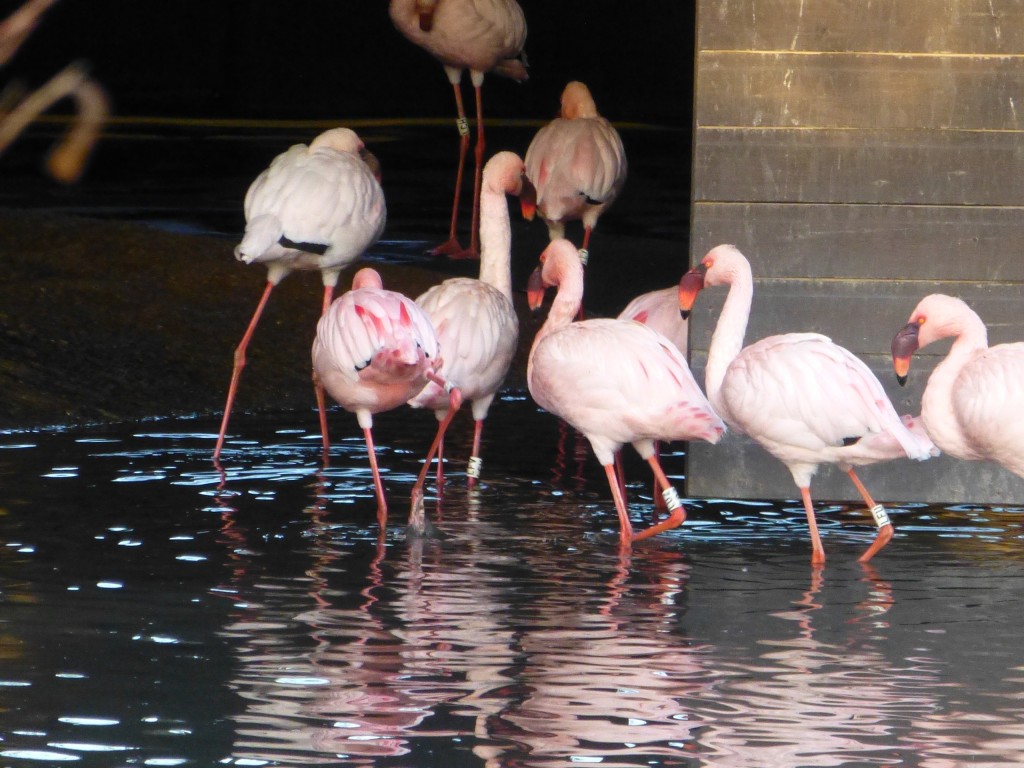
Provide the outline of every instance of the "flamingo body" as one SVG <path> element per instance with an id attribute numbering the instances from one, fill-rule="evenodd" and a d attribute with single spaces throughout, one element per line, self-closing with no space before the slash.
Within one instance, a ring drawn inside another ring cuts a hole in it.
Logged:
<path id="1" fill-rule="evenodd" d="M 483 171 L 480 235 L 481 240 L 480 279 L 461 277 L 449 279 L 425 292 L 417 300 L 432 322 L 446 355 L 442 371 L 445 378 L 458 384 L 464 398 L 471 401 L 475 429 L 469 483 L 473 484 L 478 470 L 482 427 L 490 406 L 508 371 L 517 348 L 519 324 L 512 302 L 511 279 L 511 231 L 506 194 L 520 194 L 524 181 L 523 160 L 511 152 L 500 152 L 489 160 Z M 431 382 L 409 403 L 413 406 L 430 408 L 442 419 L 447 411 L 448 396 L 441 387 Z"/>
<path id="2" fill-rule="evenodd" d="M 600 464 L 605 468 L 620 517 L 620 535 L 624 543 L 633 538 L 613 466 L 615 453 L 629 442 L 651 466 L 662 488 L 668 487 L 654 451 L 654 441 L 703 439 L 713 443 L 719 440 L 726 427 L 702 393 L 681 354 L 670 341 L 643 324 L 619 319 L 594 319 L 573 323 L 583 296 L 583 268 L 574 245 L 563 239 L 552 241 L 542 256 L 541 281 L 559 288 L 547 320 L 535 338 L 529 357 L 527 375 L 529 390 L 537 404 L 569 423 L 587 437 Z M 682 522 L 682 513 L 675 519 L 674 526 Z"/>
<path id="3" fill-rule="evenodd" d="M 954 341 L 947 355 L 932 371 L 922 398 L 922 420 L 929 435 L 944 452 L 961 459 L 994 461 L 1024 478 L 1024 425 L 1019 417 L 1024 410 L 1024 342 L 1008 343 L 989 347 L 985 325 L 978 315 L 961 299 L 934 293 L 922 299 L 910 316 L 910 323 L 893 338 L 893 354 L 903 382 L 913 351 L 941 338 L 953 337 Z"/>
<path id="4" fill-rule="evenodd" d="M 547 225 L 551 240 L 564 237 L 564 222 L 571 220 L 581 220 L 584 227 L 583 249 L 588 247 L 590 234 L 602 214 L 614 201 L 624 185 L 627 174 L 627 162 L 624 148 L 618 133 L 608 120 L 598 114 L 593 98 L 585 84 L 573 81 L 563 90 L 560 116 L 540 129 L 530 143 L 525 158 L 527 175 L 536 189 L 536 210 Z"/>
<path id="5" fill-rule="evenodd" d="M 339 127 L 321 134 L 309 146 L 298 144 L 277 156 L 249 187 L 243 204 L 247 223 L 242 241 L 235 249 L 236 258 L 246 263 L 265 263 L 277 279 L 293 269 L 318 269 L 324 272 L 324 281 L 336 280 L 340 270 L 360 257 L 379 237 L 385 225 L 386 207 L 380 184 L 362 157 L 363 143 L 353 131 Z"/>
<path id="6" fill-rule="evenodd" d="M 860 561 L 867 561 L 892 538 L 892 527 L 858 479 L 853 467 L 904 456 L 921 461 L 935 454 L 934 444 L 918 430 L 913 431 L 900 419 L 876 376 L 859 358 L 819 333 L 792 333 L 770 336 L 743 348 L 743 342 L 752 301 L 753 283 L 749 262 L 734 246 L 721 244 L 707 253 L 698 266 L 685 275 L 679 291 L 681 310 L 688 311 L 698 290 L 706 286 L 729 285 L 729 291 L 710 344 L 705 382 L 709 399 L 731 429 L 748 435 L 787 466 L 803 498 L 813 545 L 812 563 L 824 563 L 825 556 L 818 534 L 809 490 L 812 477 L 822 463 L 838 463 L 848 474 L 879 521 L 879 534 Z"/>

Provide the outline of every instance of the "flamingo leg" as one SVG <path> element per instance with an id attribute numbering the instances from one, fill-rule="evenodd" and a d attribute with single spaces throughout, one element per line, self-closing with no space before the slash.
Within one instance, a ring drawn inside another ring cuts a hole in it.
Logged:
<path id="1" fill-rule="evenodd" d="M 445 417 L 439 424 L 437 432 L 425 459 L 423 466 L 412 491 L 408 529 L 408 534 L 420 536 L 437 534 L 425 516 L 424 501 L 424 488 L 426 476 L 430 465 L 443 442 L 444 434 L 461 405 L 462 399 L 461 391 L 456 387 L 448 386 L 444 380 L 432 373 L 427 376 L 436 383 L 449 389 L 449 410 Z"/>
<path id="2" fill-rule="evenodd" d="M 471 224 L 471 239 L 469 249 L 458 256 L 466 258 L 479 258 L 479 227 L 483 161 L 486 146 L 485 142 L 482 103 L 482 87 L 478 85 L 474 87 L 475 94 L 477 121 L 477 137 L 474 149 L 475 161 L 473 201 Z"/>
<path id="3" fill-rule="evenodd" d="M 620 546 L 628 549 L 633 539 L 632 526 L 628 516 L 628 513 L 624 496 L 621 491 L 614 467 L 614 463 L 604 465 L 609 485 L 619 518 L 620 528 Z"/>
<path id="4" fill-rule="evenodd" d="M 472 490 L 476 485 L 479 479 L 482 460 L 480 456 L 482 432 L 483 428 L 483 419 L 476 419 L 474 425 L 474 435 L 471 454 L 469 460 L 467 470 L 467 487 Z"/>
<path id="5" fill-rule="evenodd" d="M 248 326 L 234 353 L 234 365 L 219 433 L 214 452 L 213 459 L 218 459 L 223 446 L 232 408 L 237 392 L 238 385 L 242 371 L 246 363 L 246 351 L 270 296 L 275 284 L 268 281 Z"/>
<path id="6" fill-rule="evenodd" d="M 375 487 L 375 491 L 378 503 L 378 521 L 382 529 L 386 526 L 387 518 L 387 505 L 382 482 L 375 454 L 375 449 L 371 427 L 366 427 L 363 431 L 368 453 L 369 461 L 373 475 Z"/>
<path id="7" fill-rule="evenodd" d="M 615 453 L 614 460 L 614 464 L 618 485 L 619 483 L 620 492 L 624 499 L 626 494 L 625 488 L 624 469 L 622 460 L 621 449 Z"/>
<path id="8" fill-rule="evenodd" d="M 654 483 L 653 491 L 654 507 L 656 511 L 665 510 L 668 508 L 664 497 L 658 487 L 657 480 Z M 658 456 L 660 449 L 659 442 L 655 440 L 654 445 L 655 456 Z"/>
<path id="9" fill-rule="evenodd" d="M 878 529 L 875 539 L 868 549 L 857 560 L 861 563 L 866 563 L 891 540 L 894 532 L 893 527 L 883 507 L 875 502 L 851 466 L 846 472 L 864 500 L 876 523 Z"/>
<path id="10" fill-rule="evenodd" d="M 663 531 L 678 527 L 685 521 L 686 517 L 685 509 L 679 501 L 677 493 L 668 480 L 661 467 L 656 454 L 647 459 L 653 473 L 656 487 L 660 487 L 661 491 L 664 495 L 666 506 L 670 514 L 668 518 L 656 524 L 633 536 L 633 541 L 639 541 L 653 536 Z"/>
<path id="11" fill-rule="evenodd" d="M 466 117 L 459 81 L 452 82 L 457 112 L 457 125 L 460 136 L 460 147 L 451 218 L 449 238 L 445 241 L 430 251 L 430 255 L 447 255 L 455 257 L 463 251 L 456 236 L 459 206 L 466 157 L 469 147 L 470 140 L 468 124 Z"/>
<path id="12" fill-rule="evenodd" d="M 825 563 L 825 553 L 821 543 L 820 537 L 817 526 L 809 489 L 808 487 L 800 487 L 801 495 L 805 509 L 812 542 L 812 557 L 811 561 L 813 565 L 820 565 Z"/>
<path id="13" fill-rule="evenodd" d="M 439 497 L 443 493 L 444 475 L 444 440 L 442 436 L 437 448 L 437 464 L 435 480 Z"/>

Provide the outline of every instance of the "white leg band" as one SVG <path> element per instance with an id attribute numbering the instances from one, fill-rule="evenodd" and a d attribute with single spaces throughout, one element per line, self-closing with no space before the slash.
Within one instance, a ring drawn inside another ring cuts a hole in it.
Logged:
<path id="1" fill-rule="evenodd" d="M 682 507 L 682 504 L 675 487 L 669 486 L 662 491 L 662 496 L 668 510 L 673 511 Z"/>
<path id="2" fill-rule="evenodd" d="M 581 263 L 585 266 L 588 264 L 589 256 L 589 252 L 587 249 L 581 248 L 578 252 Z"/>
<path id="3" fill-rule="evenodd" d="M 467 470 L 467 476 L 475 479 L 479 479 L 482 465 L 482 459 L 478 456 L 470 456 L 468 461 Z"/>
<path id="4" fill-rule="evenodd" d="M 469 136 L 469 131 L 468 120 L 464 117 L 460 117 L 456 119 L 458 131 L 461 136 Z"/>
<path id="5" fill-rule="evenodd" d="M 891 521 L 885 509 L 880 504 L 876 504 L 870 511 L 878 528 L 881 528 L 887 525 L 891 525 Z"/>

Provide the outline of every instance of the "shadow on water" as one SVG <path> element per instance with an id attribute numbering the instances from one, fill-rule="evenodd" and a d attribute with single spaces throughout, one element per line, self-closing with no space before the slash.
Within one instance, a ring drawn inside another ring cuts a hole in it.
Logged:
<path id="1" fill-rule="evenodd" d="M 449 482 L 441 502 L 432 496 L 427 511 L 448 537 L 440 541 L 406 540 L 402 530 L 409 493 L 434 424 L 432 415 L 407 411 L 381 415 L 375 427 L 393 516 L 381 533 L 365 451 L 351 414 L 332 412 L 333 452 L 324 468 L 314 413 L 239 419 L 225 451 L 225 482 L 209 461 L 217 423 L 195 419 L 2 435 L 0 442 L 0 709 L 0 755 L 6 764 L 536 766 L 593 763 L 608 766 L 894 766 L 1019 765 L 1024 759 L 1020 672 L 1021 510 L 973 507 L 893 509 L 898 534 L 869 569 L 854 561 L 874 533 L 857 509 L 838 506 L 822 511 L 822 533 L 831 560 L 823 571 L 810 568 L 806 524 L 798 503 L 771 505 L 719 500 L 693 501 L 686 526 L 619 553 L 614 512 L 600 470 L 576 439 L 519 393 L 509 392 L 493 408 L 486 438 L 483 488 L 467 493 L 460 458 L 469 442 L 469 425 L 460 421 L 449 443 Z M 628 467 L 637 522 L 652 515 L 648 481 L 639 462 Z M 682 453 L 667 456 L 669 472 L 682 470 Z"/>

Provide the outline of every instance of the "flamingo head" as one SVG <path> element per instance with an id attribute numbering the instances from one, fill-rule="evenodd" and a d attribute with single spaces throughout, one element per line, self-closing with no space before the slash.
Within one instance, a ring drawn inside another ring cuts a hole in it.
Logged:
<path id="1" fill-rule="evenodd" d="M 707 268 L 702 262 L 684 274 L 680 280 L 678 288 L 678 299 L 680 315 L 684 319 L 688 319 L 698 294 L 705 286 L 705 276 Z"/>
<path id="2" fill-rule="evenodd" d="M 922 315 L 911 321 L 894 336 L 891 345 L 891 351 L 894 368 L 898 383 L 902 386 L 906 384 L 910 367 L 912 354 L 921 346 L 919 332 L 926 318 Z"/>

